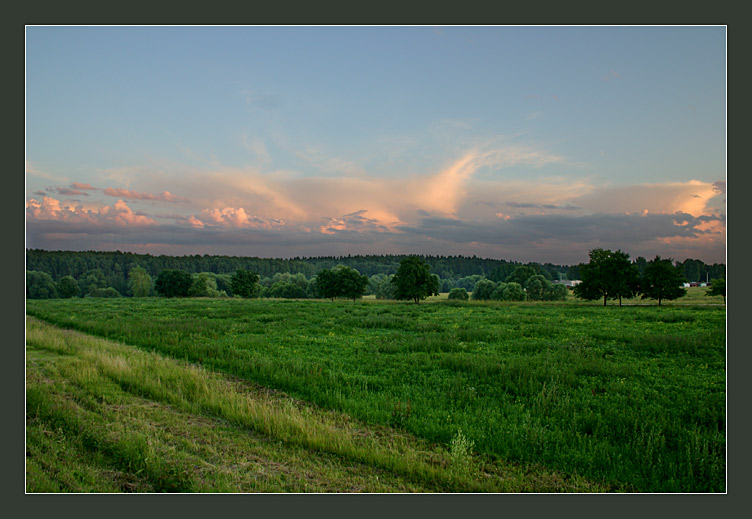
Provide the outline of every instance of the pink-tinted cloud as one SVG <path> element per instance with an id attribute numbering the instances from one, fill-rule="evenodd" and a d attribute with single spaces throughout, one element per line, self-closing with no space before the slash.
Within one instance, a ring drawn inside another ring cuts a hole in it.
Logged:
<path id="1" fill-rule="evenodd" d="M 370 218 L 366 216 L 367 210 L 360 210 L 358 211 L 344 215 L 338 218 L 328 218 L 323 225 L 319 229 L 322 234 L 334 234 L 345 231 L 362 233 L 365 232 L 393 232 L 398 222 L 392 222 L 387 224 L 376 218 Z"/>
<path id="2" fill-rule="evenodd" d="M 144 226 L 157 224 L 156 222 L 147 216 L 134 213 L 123 200 L 118 200 L 113 206 L 105 206 L 94 209 L 86 209 L 81 206 L 74 206 L 70 204 L 63 204 L 59 200 L 49 197 L 44 197 L 41 203 L 35 199 L 28 200 L 26 204 L 27 220 L 46 220 L 61 221 L 71 223 L 85 223 L 100 226 L 104 225 L 131 226 Z"/>
<path id="3" fill-rule="evenodd" d="M 98 190 L 100 189 L 94 187 L 89 184 L 76 182 L 73 182 L 71 185 L 72 188 L 80 190 Z"/>
<path id="4" fill-rule="evenodd" d="M 594 212 L 617 213 L 638 213 L 647 211 L 654 214 L 673 214 L 678 211 L 695 216 L 715 214 L 709 203 L 718 193 L 717 183 L 713 183 L 691 180 L 687 182 L 678 182 L 658 184 L 647 184 L 597 189 L 588 194 L 573 200 L 577 205 Z"/>
<path id="5" fill-rule="evenodd" d="M 238 208 L 226 207 L 221 209 L 216 208 L 203 210 L 200 215 L 189 216 L 186 221 L 195 228 L 202 228 L 208 226 L 219 227 L 269 229 L 281 227 L 285 225 L 284 221 L 277 219 L 267 219 L 247 214 L 244 208 Z"/>
<path id="6" fill-rule="evenodd" d="M 143 193 L 121 188 L 105 188 L 103 192 L 109 196 L 134 200 L 148 200 L 172 202 L 186 201 L 183 198 L 177 197 L 166 191 L 156 195 L 148 193 Z"/>

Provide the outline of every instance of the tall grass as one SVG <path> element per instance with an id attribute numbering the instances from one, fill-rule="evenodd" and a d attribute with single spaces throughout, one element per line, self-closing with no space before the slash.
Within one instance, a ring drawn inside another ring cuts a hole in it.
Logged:
<path id="1" fill-rule="evenodd" d="M 27 490 L 32 491 L 81 491 L 85 492 L 136 491 L 161 492 L 272 491 L 448 491 L 603 490 L 581 478 L 566 480 L 537 467 L 532 469 L 541 479 L 531 482 L 526 476 L 530 468 L 493 464 L 467 454 L 459 461 L 454 454 L 388 429 L 370 429 L 342 414 L 316 409 L 279 394 L 224 377 L 200 367 L 74 332 L 58 330 L 33 320 L 27 323 Z M 270 476 L 268 468 L 281 463 L 287 467 Z M 249 440 L 259 445 L 249 450 Z M 249 465 L 248 456 L 258 459 Z M 462 471 L 453 470 L 461 462 Z"/>
<path id="2" fill-rule="evenodd" d="M 372 424 L 392 424 L 432 442 L 449 446 L 459 429 L 477 453 L 505 460 L 542 463 L 552 469 L 642 491 L 723 491 L 725 487 L 725 307 L 630 307 L 560 304 L 429 304 L 289 302 L 218 300 L 151 300 L 106 301 L 28 301 L 27 312 L 51 322 L 113 339 L 282 390 L 298 398 L 347 413 Z"/>

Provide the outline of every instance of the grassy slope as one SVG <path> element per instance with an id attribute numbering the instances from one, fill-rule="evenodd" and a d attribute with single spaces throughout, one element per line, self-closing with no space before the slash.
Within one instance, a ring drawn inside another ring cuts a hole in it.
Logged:
<path id="1" fill-rule="evenodd" d="M 28 301 L 27 311 L 44 319 L 190 361 L 269 386 L 323 406 L 344 411 L 370 423 L 397 424 L 420 437 L 447 445 L 460 428 L 478 451 L 506 459 L 542 463 L 561 472 L 584 474 L 594 479 L 646 491 L 722 491 L 725 487 L 725 315 L 724 307 L 626 307 L 561 304 L 449 304 L 413 305 L 371 302 L 365 304 L 219 300 Z"/>
<path id="2" fill-rule="evenodd" d="M 69 330 L 62 330 L 27 317 L 27 492 L 444 492 L 597 491 L 610 490 L 579 478 L 566 478 L 538 466 L 494 463 L 471 453 L 458 442 L 449 451 L 385 427 L 367 427 L 345 415 L 304 404 L 285 395 L 222 376 L 203 368 Z"/>

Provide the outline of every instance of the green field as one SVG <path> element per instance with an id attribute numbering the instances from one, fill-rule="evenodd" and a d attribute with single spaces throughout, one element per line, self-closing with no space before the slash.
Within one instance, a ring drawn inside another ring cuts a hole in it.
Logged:
<path id="1" fill-rule="evenodd" d="M 344 302 L 213 299 L 126 299 L 27 300 L 27 313 L 55 325 L 106 338 L 218 374 L 276 389 L 319 408 L 335 410 L 367 426 L 408 433 L 417 440 L 448 449 L 463 439 L 482 463 L 534 465 L 573 481 L 586 481 L 596 485 L 550 486 L 544 491 L 609 490 L 668 492 L 725 492 L 725 307 L 715 305 L 619 306 L 591 304 L 436 303 L 419 305 L 378 301 Z M 483 492 L 500 490 L 467 481 L 463 483 L 444 482 L 434 489 L 476 488 Z M 436 476 L 423 477 L 380 461 L 381 465 L 415 481 L 436 481 Z M 520 484 L 503 487 L 511 492 L 534 488 Z M 199 406 L 199 412 L 216 419 L 217 412 Z M 120 381 L 118 387 L 129 392 L 132 382 Z M 298 446 L 330 453 L 321 448 L 298 442 Z M 37 359 L 35 349 L 27 349 L 27 358 Z M 56 388 L 60 383 L 32 387 Z"/>

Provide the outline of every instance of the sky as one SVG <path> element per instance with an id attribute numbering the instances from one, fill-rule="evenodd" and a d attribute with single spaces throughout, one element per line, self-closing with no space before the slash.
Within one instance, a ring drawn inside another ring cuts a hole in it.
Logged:
<path id="1" fill-rule="evenodd" d="M 460 255 L 565 265 L 587 262 L 589 250 L 600 247 L 640 256 L 726 263 L 726 28 L 722 26 L 525 26 L 263 27 L 245 26 L 27 26 L 26 31 L 26 247 L 53 250 L 96 250 L 178 255 L 210 254 L 283 258 L 356 254 Z"/>

